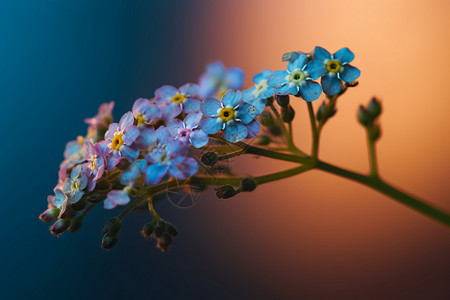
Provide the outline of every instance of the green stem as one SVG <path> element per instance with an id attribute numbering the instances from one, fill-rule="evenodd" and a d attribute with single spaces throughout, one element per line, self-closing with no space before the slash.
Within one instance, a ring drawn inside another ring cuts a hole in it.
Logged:
<path id="1" fill-rule="evenodd" d="M 368 147 L 369 152 L 370 168 L 370 174 L 371 176 L 376 178 L 378 177 L 377 162 L 375 148 L 375 144 L 374 140 L 370 138 L 369 134 L 367 131 Z"/>
<path id="2" fill-rule="evenodd" d="M 316 168 L 330 173 L 336 175 L 361 183 L 378 191 L 419 212 L 427 216 L 448 226 L 450 226 L 450 215 L 447 213 L 422 200 L 420 200 L 408 194 L 397 189 L 386 183 L 377 177 L 373 177 L 367 176 L 343 169 L 318 160 Z"/>
<path id="3" fill-rule="evenodd" d="M 319 139 L 319 134 L 316 123 L 315 118 L 315 116 L 312 104 L 311 102 L 307 102 L 308 109 L 310 120 L 312 131 L 313 142 L 312 147 L 312 152 L 311 156 L 316 159 L 317 159 L 318 155 Z"/>

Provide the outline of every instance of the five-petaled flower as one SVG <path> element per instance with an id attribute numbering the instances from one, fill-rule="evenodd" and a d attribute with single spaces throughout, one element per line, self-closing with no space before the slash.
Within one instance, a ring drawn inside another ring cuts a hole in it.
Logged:
<path id="1" fill-rule="evenodd" d="M 167 124 L 167 128 L 172 136 L 176 139 L 182 142 L 187 145 L 191 145 L 196 148 L 200 148 L 208 144 L 209 139 L 208 135 L 202 130 L 198 126 L 199 122 L 203 116 L 201 112 L 193 112 L 188 114 L 182 122 L 180 119 L 174 119 L 170 120 Z"/>
<path id="2" fill-rule="evenodd" d="M 314 81 L 322 75 L 322 67 L 321 63 L 312 61 L 308 64 L 306 55 L 302 53 L 297 58 L 288 61 L 287 66 L 288 71 L 282 70 L 273 72 L 268 81 L 268 86 L 275 88 L 274 93 L 277 94 L 290 94 L 295 95 L 299 94 L 306 101 L 310 102 L 316 100 L 320 95 L 322 91 L 321 85 Z"/>
<path id="3" fill-rule="evenodd" d="M 139 127 L 147 125 L 151 123 L 153 119 L 161 117 L 161 112 L 158 106 L 153 103 L 151 103 L 149 99 L 143 98 L 138 98 L 134 103 L 132 109 L 132 113 L 134 117 L 137 121 L 137 126 Z"/>
<path id="4" fill-rule="evenodd" d="M 206 117 L 205 119 L 200 122 L 200 128 L 208 134 L 213 134 L 222 129 L 227 140 L 234 143 L 247 138 L 249 131 L 248 127 L 252 122 L 252 126 L 254 126 L 253 120 L 257 114 L 255 107 L 251 104 L 244 102 L 242 92 L 237 90 L 229 89 L 223 96 L 221 102 L 214 98 L 208 98 L 204 100 L 201 106 L 201 110 Z M 251 128 L 252 133 L 256 128 Z"/>
<path id="5" fill-rule="evenodd" d="M 348 64 L 354 60 L 354 54 L 347 48 L 343 48 L 331 55 L 328 51 L 321 47 L 315 47 L 313 63 L 315 64 L 319 63 L 321 70 L 321 83 L 325 94 L 330 95 L 338 94 L 342 88 L 342 81 L 347 82 L 354 82 L 360 75 L 360 70 Z"/>
<path id="6" fill-rule="evenodd" d="M 93 191 L 95 188 L 97 182 L 102 176 L 104 172 L 106 164 L 106 160 L 104 156 L 103 152 L 99 144 L 97 142 L 94 146 L 89 140 L 86 144 L 86 160 L 87 162 L 85 167 L 88 178 L 88 191 Z"/>
<path id="7" fill-rule="evenodd" d="M 201 99 L 209 97 L 213 97 L 224 92 L 228 89 L 241 89 L 243 85 L 244 81 L 244 71 L 241 69 L 236 67 L 232 67 L 226 70 L 222 62 L 218 61 L 208 64 L 206 67 L 206 72 L 200 77 L 199 82 L 199 95 Z"/>
<path id="8" fill-rule="evenodd" d="M 257 114 L 261 114 L 264 109 L 266 105 L 266 99 L 274 95 L 274 87 L 268 86 L 268 80 L 272 74 L 271 70 L 266 69 L 261 72 L 257 74 L 253 77 L 253 81 L 255 84 L 255 86 L 248 89 L 243 92 L 244 97 L 244 101 L 253 105 L 254 105 L 257 112 Z"/>
<path id="9" fill-rule="evenodd" d="M 70 178 L 66 178 L 62 190 L 66 196 L 69 203 L 75 203 L 79 201 L 85 192 L 83 191 L 86 187 L 88 182 L 88 178 L 84 172 L 82 165 L 77 165 L 71 170 Z"/>
<path id="10" fill-rule="evenodd" d="M 199 111 L 201 102 L 198 98 L 197 100 L 199 88 L 197 84 L 186 83 L 178 89 L 174 87 L 169 85 L 165 85 L 155 91 L 155 101 L 158 106 L 163 108 L 163 115 L 165 116 L 169 113 L 175 116 L 179 115 L 183 111 L 184 113 L 188 113 L 192 112 Z M 168 117 L 164 117 L 165 120 Z"/>

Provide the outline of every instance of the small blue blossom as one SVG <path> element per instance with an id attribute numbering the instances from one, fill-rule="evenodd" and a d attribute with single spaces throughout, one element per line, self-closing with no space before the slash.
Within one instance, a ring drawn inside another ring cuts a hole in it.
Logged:
<path id="1" fill-rule="evenodd" d="M 140 127 L 150 124 L 151 124 L 153 119 L 162 117 L 161 116 L 161 112 L 159 108 L 155 103 L 151 103 L 149 99 L 143 98 L 138 98 L 134 103 L 132 109 L 132 113 L 134 117 L 137 121 L 137 126 Z"/>
<path id="2" fill-rule="evenodd" d="M 222 62 L 218 61 L 207 65 L 205 72 L 200 78 L 199 83 L 199 95 L 202 100 L 208 97 L 213 97 L 231 88 L 234 89 L 241 89 L 243 85 L 244 81 L 244 72 L 242 69 L 235 67 L 230 68 L 226 70 Z"/>
<path id="3" fill-rule="evenodd" d="M 112 113 L 114 106 L 114 101 L 110 101 L 112 102 L 101 104 L 98 110 L 98 111 L 97 115 L 91 118 L 85 118 L 84 122 L 95 129 L 99 127 L 106 127 L 112 122 L 113 118 Z"/>
<path id="4" fill-rule="evenodd" d="M 163 86 L 155 91 L 155 99 L 156 103 L 163 111 L 164 119 L 166 119 L 168 114 L 172 115 L 177 116 L 182 112 L 187 113 L 199 111 L 201 102 L 198 98 L 197 100 L 199 88 L 197 84 L 186 83 L 178 89 L 172 86 L 168 85 Z"/>
<path id="5" fill-rule="evenodd" d="M 55 195 L 49 195 L 47 198 L 48 204 L 48 208 L 55 207 L 59 209 L 61 209 L 62 205 L 66 198 L 66 196 L 62 190 L 61 187 L 56 187 L 54 190 Z"/>
<path id="6" fill-rule="evenodd" d="M 360 70 L 348 64 L 354 60 L 354 54 L 347 48 L 343 48 L 332 55 L 322 47 L 316 47 L 314 51 L 314 57 L 313 62 L 316 64 L 320 64 L 322 73 L 321 82 L 324 93 L 328 95 L 334 95 L 339 93 L 342 88 L 342 81 L 347 82 L 354 82 L 360 75 Z"/>
<path id="7" fill-rule="evenodd" d="M 248 89 L 243 92 L 243 97 L 244 101 L 251 104 L 255 106 L 257 114 L 261 114 L 264 109 L 266 105 L 266 99 L 274 95 L 274 88 L 268 85 L 268 80 L 272 74 L 271 70 L 266 69 L 261 72 L 257 74 L 253 77 L 253 81 L 255 84 L 255 86 Z"/>
<path id="8" fill-rule="evenodd" d="M 97 182 L 102 176 L 104 172 L 106 165 L 106 160 L 103 152 L 99 144 L 97 142 L 94 146 L 89 140 L 86 144 L 86 158 L 85 158 L 87 162 L 86 167 L 86 171 L 88 178 L 88 191 L 93 191 L 95 188 Z"/>
<path id="9" fill-rule="evenodd" d="M 61 168 L 71 168 L 77 164 L 81 163 L 84 161 L 86 150 L 85 141 L 84 137 L 78 135 L 77 140 L 76 140 L 68 142 L 66 145 L 64 153 L 64 160 L 60 165 Z"/>
<path id="10" fill-rule="evenodd" d="M 114 168 L 118 164 L 122 157 L 127 158 L 130 162 L 134 162 L 139 155 L 139 151 L 137 145 L 135 145 L 135 141 L 141 132 L 137 127 L 133 125 L 134 119 L 132 112 L 128 112 L 122 116 L 119 124 L 115 123 L 110 124 L 109 128 L 105 135 L 107 146 L 105 150 L 105 155 L 108 159 L 107 169 L 110 170 Z"/>
<path id="11" fill-rule="evenodd" d="M 143 174 L 145 169 L 147 166 L 147 161 L 142 159 L 135 162 L 128 167 L 128 169 L 123 172 L 120 177 L 120 183 L 124 184 L 125 185 L 130 185 L 130 186 L 134 185 L 134 184 L 141 174 Z"/>
<path id="12" fill-rule="evenodd" d="M 127 205 L 130 201 L 130 196 L 129 198 L 128 191 L 129 187 L 128 186 L 121 190 L 114 190 L 110 191 L 107 195 L 107 197 L 104 201 L 104 208 L 107 209 L 112 209 L 119 205 L 124 206 L 122 205 Z"/>
<path id="13" fill-rule="evenodd" d="M 254 119 L 257 114 L 255 107 L 251 104 L 244 102 L 242 92 L 237 90 L 229 89 L 223 96 L 221 102 L 214 98 L 208 98 L 204 100 L 201 106 L 201 110 L 207 118 L 201 121 L 199 125 L 206 134 L 213 134 L 220 130 L 224 130 L 224 135 L 227 140 L 234 143 L 247 138 L 249 131 L 248 126 Z"/>
<path id="14" fill-rule="evenodd" d="M 88 179 L 81 165 L 77 165 L 71 170 L 70 178 L 66 178 L 62 190 L 67 197 L 68 203 L 75 203 L 79 201 L 84 194 L 83 190 L 87 187 Z"/>
<path id="15" fill-rule="evenodd" d="M 198 125 L 202 117 L 203 116 L 201 112 L 193 112 L 188 114 L 182 122 L 180 119 L 173 119 L 167 123 L 167 128 L 172 136 L 176 139 L 184 143 L 188 146 L 192 145 L 192 146 L 196 148 L 200 148 L 208 144 L 209 139 L 208 135 L 202 130 L 200 129 Z"/>
<path id="16" fill-rule="evenodd" d="M 282 70 L 273 72 L 268 81 L 268 86 L 275 88 L 274 93 L 284 95 L 288 94 L 297 95 L 299 92 L 302 99 L 309 102 L 316 100 L 320 96 L 322 89 L 320 85 L 316 82 L 312 81 L 318 79 L 322 74 L 322 68 L 320 62 L 311 62 L 307 65 L 307 58 L 305 54 L 301 54 L 293 60 L 288 61 L 287 66 L 288 71 Z"/>
<path id="17" fill-rule="evenodd" d="M 160 127 L 154 132 L 155 139 L 151 142 L 148 150 L 148 154 L 144 154 L 144 157 L 148 163 L 148 166 L 145 171 L 146 184 L 153 185 L 159 183 L 164 176 L 168 175 L 177 179 L 186 179 L 198 172 L 198 162 L 193 158 L 187 157 L 188 149 L 185 144 L 172 138 L 166 127 Z"/>

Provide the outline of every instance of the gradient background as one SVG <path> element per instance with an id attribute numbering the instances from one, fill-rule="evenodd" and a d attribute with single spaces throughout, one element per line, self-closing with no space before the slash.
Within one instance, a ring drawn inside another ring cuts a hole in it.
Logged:
<path id="1" fill-rule="evenodd" d="M 163 254 L 154 248 L 154 242 L 141 238 L 139 231 L 148 218 L 147 214 L 132 214 L 127 217 L 117 247 L 107 252 L 100 248 L 101 230 L 105 221 L 121 210 L 107 211 L 98 208 L 91 213 L 78 233 L 54 238 L 36 216 L 46 208 L 46 197 L 54 186 L 65 143 L 86 131 L 83 119 L 94 115 L 100 102 L 116 100 L 115 118 L 127 111 L 137 97 L 152 97 L 154 90 L 163 84 L 179 85 L 196 80 L 207 63 L 217 59 L 246 69 L 247 87 L 253 74 L 265 68 L 282 69 L 281 54 L 293 50 L 311 51 L 316 44 L 333 52 L 347 45 L 356 55 L 354 65 L 362 70 L 359 87 L 350 91 L 338 103 L 339 114 L 330 121 L 323 133 L 320 153 L 323 160 L 361 172 L 368 170 L 364 130 L 357 124 L 355 116 L 359 103 L 367 103 L 374 94 L 383 101 L 384 111 L 381 119 L 383 135 L 378 147 L 380 170 L 385 179 L 450 211 L 448 179 L 450 162 L 448 80 L 450 65 L 450 5 L 448 1 L 168 1 L 41 1 L 3 0 L 0 4 L 0 50 L 1 156 L 0 299 L 118 299 L 175 298 L 226 299 L 230 298 L 289 299 L 450 299 L 450 230 L 378 193 L 350 181 L 317 171 L 261 187 L 254 192 L 223 201 L 217 200 L 211 192 L 204 195 L 193 209 L 176 209 L 167 202 L 159 205 L 159 212 L 178 227 L 181 233 L 170 252 Z M 303 149 L 310 149 L 310 136 L 305 104 L 296 103 L 295 139 Z M 265 160 L 247 160 L 246 172 L 264 173 L 290 166 Z"/>

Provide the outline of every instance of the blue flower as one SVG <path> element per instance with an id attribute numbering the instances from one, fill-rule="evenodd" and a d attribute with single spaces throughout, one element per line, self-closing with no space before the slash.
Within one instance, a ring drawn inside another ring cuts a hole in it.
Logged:
<path id="1" fill-rule="evenodd" d="M 87 187 L 88 179 L 81 165 L 77 165 L 71 170 L 70 178 L 66 178 L 62 190 L 66 196 L 69 203 L 75 203 L 79 201 L 84 194 L 83 190 Z"/>
<path id="2" fill-rule="evenodd" d="M 243 92 L 244 101 L 251 104 L 255 106 L 257 114 L 261 114 L 264 109 L 266 105 L 266 99 L 274 95 L 274 88 L 268 85 L 268 80 L 272 74 L 271 70 L 266 69 L 261 72 L 257 74 L 253 77 L 253 81 L 255 84 L 255 86 L 248 89 Z"/>
<path id="3" fill-rule="evenodd" d="M 222 98 L 222 102 L 220 102 L 214 98 L 208 98 L 204 100 L 201 106 L 201 110 L 207 118 L 201 121 L 199 125 L 206 134 L 213 134 L 222 129 L 227 140 L 234 143 L 247 138 L 249 131 L 248 126 L 254 119 L 257 114 L 255 107 L 251 104 L 244 102 L 242 92 L 231 89 L 226 91 Z"/>
<path id="4" fill-rule="evenodd" d="M 89 140 L 86 144 L 86 158 L 85 158 L 87 162 L 86 167 L 86 171 L 88 178 L 88 191 L 93 191 L 95 188 L 97 182 L 102 176 L 104 172 L 106 165 L 106 160 L 104 156 L 103 152 L 99 144 L 97 142 L 94 146 Z"/>
<path id="5" fill-rule="evenodd" d="M 244 72 L 242 69 L 235 67 L 230 68 L 226 70 L 222 62 L 219 61 L 206 65 L 206 72 L 200 77 L 199 82 L 199 95 L 202 99 L 215 96 L 231 88 L 234 89 L 241 89 L 243 85 L 244 81 Z"/>
<path id="6" fill-rule="evenodd" d="M 134 119 L 132 112 L 128 112 L 122 116 L 119 124 L 115 123 L 110 124 L 109 128 L 105 135 L 105 139 L 108 143 L 105 151 L 105 155 L 108 159 L 107 169 L 110 170 L 116 166 L 123 157 L 127 158 L 130 162 L 134 162 L 139 155 L 139 151 L 134 142 L 140 134 L 140 130 L 135 126 L 133 125 Z"/>
<path id="7" fill-rule="evenodd" d="M 188 149 L 185 144 L 172 138 L 166 127 L 159 127 L 154 133 L 155 139 L 151 142 L 148 150 L 149 154 L 144 154 L 144 157 L 148 163 L 148 166 L 145 171 L 146 184 L 153 185 L 159 183 L 165 175 L 184 180 L 198 172 L 198 162 L 193 158 L 187 157 Z"/>
<path id="8" fill-rule="evenodd" d="M 157 105 L 144 98 L 138 98 L 134 103 L 132 109 L 132 113 L 134 117 L 137 121 L 137 126 L 140 127 L 150 124 L 154 118 L 160 118 L 161 116 L 161 112 Z"/>
<path id="9" fill-rule="evenodd" d="M 187 115 L 183 121 L 179 119 L 174 119 L 170 120 L 167 124 L 167 128 L 172 136 L 182 142 L 189 146 L 191 145 L 196 148 L 200 148 L 204 146 L 208 143 L 209 139 L 208 135 L 202 130 L 198 126 L 199 122 L 203 116 L 201 112 L 194 112 Z"/>
<path id="10" fill-rule="evenodd" d="M 288 71 L 282 70 L 278 71 L 274 71 L 268 81 L 268 86 L 275 88 L 274 93 L 279 94 L 289 94 L 296 95 L 299 93 L 304 100 L 310 102 L 317 99 L 320 95 L 322 91 L 321 87 L 317 82 L 311 81 L 318 79 L 323 74 L 322 71 L 321 64 L 317 62 L 311 62 L 307 65 L 307 56 L 301 53 L 298 57 L 291 61 L 288 61 L 287 66 Z"/>
<path id="11" fill-rule="evenodd" d="M 68 142 L 66 145 L 64 153 L 64 160 L 60 165 L 61 168 L 67 168 L 67 169 L 71 168 L 75 165 L 83 162 L 85 158 L 86 149 L 84 137 L 78 135 L 77 140 L 76 140 Z"/>
<path id="12" fill-rule="evenodd" d="M 197 84 L 186 83 L 178 89 L 172 86 L 168 85 L 163 86 L 155 91 L 155 100 L 157 105 L 163 109 L 163 115 L 169 114 L 174 115 L 174 117 L 178 116 L 181 112 L 188 113 L 192 112 L 199 111 L 200 107 L 200 100 L 196 99 L 198 92 L 199 88 Z"/>
<path id="13" fill-rule="evenodd" d="M 104 208 L 107 209 L 112 209 L 116 207 L 118 205 L 126 205 L 130 202 L 130 198 L 127 191 L 128 191 L 129 187 L 128 186 L 121 190 L 114 190 L 110 191 L 107 195 L 107 197 L 104 201 Z"/>
<path id="14" fill-rule="evenodd" d="M 347 82 L 354 82 L 360 75 L 360 70 L 348 64 L 354 60 L 354 54 L 347 48 L 343 48 L 332 55 L 322 47 L 315 47 L 314 54 L 314 58 L 312 62 L 320 64 L 322 73 L 321 82 L 324 93 L 328 95 L 334 95 L 340 93 L 342 86 L 342 81 Z"/>
<path id="15" fill-rule="evenodd" d="M 128 167 L 128 169 L 123 172 L 120 177 L 120 183 L 125 184 L 123 185 L 128 185 L 132 186 L 136 181 L 140 175 L 144 173 L 145 168 L 147 167 L 147 163 L 146 161 L 142 159 L 135 162 Z"/>

